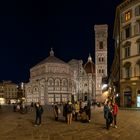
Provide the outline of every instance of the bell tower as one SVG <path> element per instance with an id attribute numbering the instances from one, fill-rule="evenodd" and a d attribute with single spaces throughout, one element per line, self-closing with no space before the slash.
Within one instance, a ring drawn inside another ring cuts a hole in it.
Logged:
<path id="1" fill-rule="evenodd" d="M 96 73 L 95 71 L 96 77 L 96 99 L 97 101 L 101 101 L 102 91 L 102 77 L 106 77 L 107 75 L 107 46 L 108 30 L 108 25 L 104 24 L 105 25 L 96 25 L 94 26 L 95 36 L 95 65 L 96 71 L 95 69 Z"/>

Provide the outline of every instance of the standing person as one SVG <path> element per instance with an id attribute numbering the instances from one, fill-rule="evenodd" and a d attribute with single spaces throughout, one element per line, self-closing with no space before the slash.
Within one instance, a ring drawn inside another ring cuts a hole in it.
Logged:
<path id="1" fill-rule="evenodd" d="M 54 104 L 54 112 L 55 120 L 58 121 L 58 105 L 56 104 Z"/>
<path id="2" fill-rule="evenodd" d="M 31 101 L 30 110 L 31 111 L 33 111 L 34 105 L 33 101 L 32 103 Z"/>
<path id="3" fill-rule="evenodd" d="M 112 125 L 112 119 L 113 121 L 112 116 L 112 110 L 111 103 L 112 102 L 108 101 L 107 102 L 104 106 L 104 117 L 106 120 L 106 126 L 107 130 L 109 130 L 111 123 Z"/>
<path id="4" fill-rule="evenodd" d="M 72 104 L 69 100 L 67 107 L 67 124 L 71 124 L 72 120 Z"/>
<path id="5" fill-rule="evenodd" d="M 113 104 L 113 115 L 114 127 L 117 128 L 117 121 L 116 120 L 118 112 L 118 106 L 115 101 Z"/>
<path id="6" fill-rule="evenodd" d="M 74 104 L 75 114 L 75 118 L 76 122 L 78 119 L 78 115 L 80 110 L 80 106 L 78 101 Z"/>
<path id="7" fill-rule="evenodd" d="M 91 103 L 88 99 L 88 101 L 86 109 L 86 114 L 88 118 L 88 122 L 90 122 L 91 118 Z"/>
<path id="8" fill-rule="evenodd" d="M 65 118 L 66 123 L 67 121 L 67 105 L 69 104 L 65 103 L 64 102 L 63 109 L 63 115 Z"/>
<path id="9" fill-rule="evenodd" d="M 43 112 L 43 107 L 39 104 L 41 103 L 37 102 L 35 108 L 36 106 L 36 115 L 35 126 L 40 125 L 41 125 L 42 116 Z"/>

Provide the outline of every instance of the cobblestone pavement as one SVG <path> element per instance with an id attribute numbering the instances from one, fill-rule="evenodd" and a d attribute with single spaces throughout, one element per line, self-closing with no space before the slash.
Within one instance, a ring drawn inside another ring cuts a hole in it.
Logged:
<path id="1" fill-rule="evenodd" d="M 53 113 L 52 113 L 51 109 L 45 109 L 43 116 L 43 121 L 41 126 L 36 127 L 34 126 L 35 112 L 30 112 L 26 114 L 22 114 L 17 112 L 13 112 L 11 108 L 7 107 L 3 107 L 0 111 L 0 140 L 99 140 L 127 140 L 125 139 L 134 140 L 139 140 L 140 138 L 140 111 L 128 110 L 121 110 L 119 111 L 118 120 L 118 128 L 111 127 L 110 130 L 106 130 L 105 125 L 105 121 L 103 117 L 103 115 L 102 108 L 94 109 L 92 109 L 92 119 L 90 123 L 85 123 L 77 122 L 73 121 L 71 125 L 67 125 L 64 121 L 64 119 L 61 115 L 58 122 L 54 121 Z"/>

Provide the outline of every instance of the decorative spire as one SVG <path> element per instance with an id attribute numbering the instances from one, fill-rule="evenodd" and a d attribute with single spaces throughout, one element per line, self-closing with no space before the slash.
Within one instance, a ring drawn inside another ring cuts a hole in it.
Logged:
<path id="1" fill-rule="evenodd" d="M 88 62 L 92 62 L 92 58 L 90 54 L 89 53 Z"/>
<path id="2" fill-rule="evenodd" d="M 51 49 L 50 54 L 50 56 L 54 56 L 54 52 L 52 47 Z"/>

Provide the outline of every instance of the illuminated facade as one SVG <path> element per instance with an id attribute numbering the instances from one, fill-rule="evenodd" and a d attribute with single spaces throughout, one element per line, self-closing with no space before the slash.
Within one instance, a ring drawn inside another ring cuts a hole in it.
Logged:
<path id="1" fill-rule="evenodd" d="M 83 63 L 82 60 L 77 60 L 73 59 L 67 63 L 54 56 L 54 53 L 52 49 L 50 52 L 50 56 L 32 68 L 31 67 L 30 74 L 30 81 L 25 86 L 25 91 L 27 103 L 36 102 L 40 101 L 42 105 L 47 104 L 51 104 L 56 102 L 58 103 L 65 102 L 69 100 L 72 100 L 72 96 L 75 100 L 81 99 L 85 101 L 89 99 L 91 100 L 96 97 L 95 96 L 95 66 L 92 60 L 92 59 L 90 55 L 87 62 L 83 67 Z"/>
<path id="2" fill-rule="evenodd" d="M 140 1 L 138 0 L 125 0 L 124 2 L 117 7 L 116 14 L 114 29 L 115 49 L 115 58 L 112 67 L 112 74 L 111 78 L 113 82 L 114 81 L 118 83 L 119 90 L 117 89 L 120 95 L 120 105 L 126 107 L 140 107 Z"/>
<path id="3" fill-rule="evenodd" d="M 9 103 L 16 102 L 18 95 L 18 93 L 17 84 L 14 83 L 10 81 L 4 81 L 0 83 L 0 98 L 4 98 L 6 103 Z"/>
<path id="4" fill-rule="evenodd" d="M 28 103 L 41 101 L 41 104 L 49 104 L 57 102 L 65 102 L 69 100 L 77 100 L 82 99 L 83 101 L 92 100 L 103 101 L 101 100 L 102 92 L 101 86 L 102 82 L 102 77 L 107 76 L 107 44 L 108 30 L 108 26 L 106 25 L 95 25 L 94 30 L 95 28 L 95 59 L 96 65 L 94 64 L 90 55 L 89 55 L 87 63 L 83 64 L 83 60 L 79 60 L 73 59 L 67 63 L 54 56 L 54 53 L 52 49 L 50 52 L 50 56 L 32 68 L 30 70 L 30 80 L 25 86 L 25 95 Z"/>
<path id="5" fill-rule="evenodd" d="M 96 25 L 94 26 L 95 34 L 95 56 L 96 72 L 96 99 L 98 101 L 102 101 L 102 79 L 103 77 L 107 77 L 107 46 L 108 30 L 108 26 L 106 25 Z"/>

